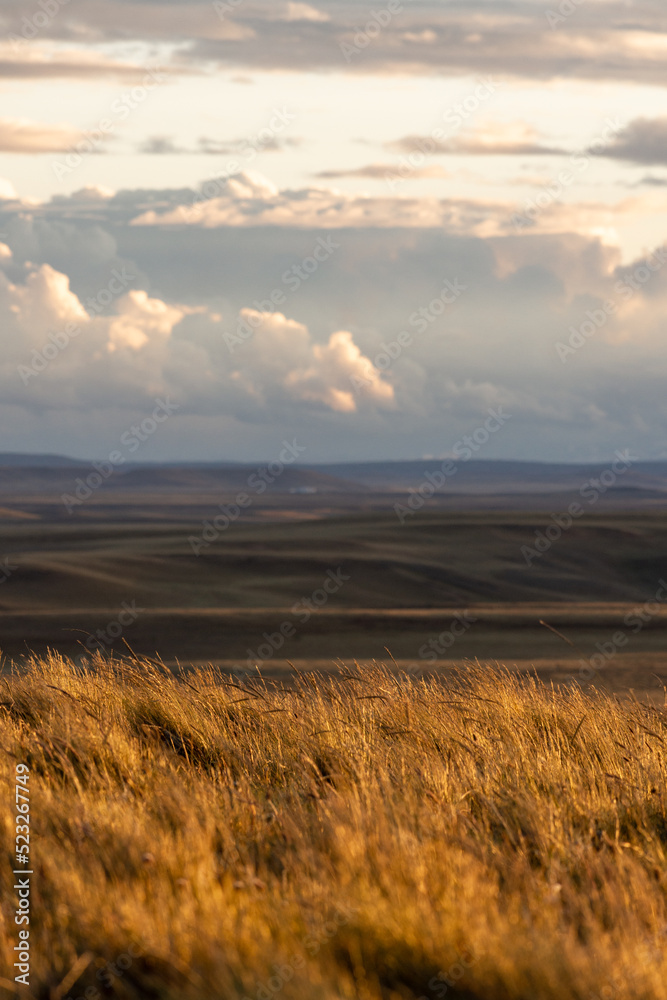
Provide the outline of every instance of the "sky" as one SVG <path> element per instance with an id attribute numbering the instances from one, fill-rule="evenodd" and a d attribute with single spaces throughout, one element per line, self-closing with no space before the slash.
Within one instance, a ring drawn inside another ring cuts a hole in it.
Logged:
<path id="1" fill-rule="evenodd" d="M 134 461 L 269 461 L 295 440 L 306 463 L 447 457 L 465 436 L 474 439 L 477 458 L 578 462 L 610 460 L 625 448 L 642 460 L 667 458 L 666 338 L 667 272 L 667 8 L 657 0 L 379 0 L 374 4 L 343 0 L 187 0 L 3 0 L 0 20 L 0 450 L 104 459 L 141 434 Z"/>

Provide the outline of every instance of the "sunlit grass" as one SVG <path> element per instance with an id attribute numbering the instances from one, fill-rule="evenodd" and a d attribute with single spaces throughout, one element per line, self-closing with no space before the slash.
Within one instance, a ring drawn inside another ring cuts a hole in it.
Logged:
<path id="1" fill-rule="evenodd" d="M 667 711 L 599 693 L 545 688 L 535 680 L 475 666 L 446 683 L 405 679 L 379 666 L 343 672 L 334 679 L 304 673 L 287 689 L 202 671 L 178 679 L 151 662 L 99 663 L 88 673 L 54 657 L 3 683 L 0 735 L 2 770 L 2 962 L 6 981 L 13 979 L 14 768 L 21 761 L 31 768 L 32 971 L 30 995 L 37 997 L 259 998 L 396 1000 L 400 998 L 665 1000 L 667 996 L 667 823 L 665 779 Z"/>

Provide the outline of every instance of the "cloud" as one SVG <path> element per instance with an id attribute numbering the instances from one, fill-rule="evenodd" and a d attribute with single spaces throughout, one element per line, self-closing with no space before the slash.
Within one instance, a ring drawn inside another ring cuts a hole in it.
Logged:
<path id="1" fill-rule="evenodd" d="M 13 79 L 74 79 L 107 78 L 118 79 L 128 83 L 139 82 L 146 72 L 146 68 L 134 63 L 112 59 L 97 52 L 84 49 L 65 49 L 38 42 L 33 42 L 18 35 L 13 42 L 0 43 L 0 78 Z M 172 67 L 171 72 L 180 74 L 184 73 L 184 67 Z"/>
<path id="2" fill-rule="evenodd" d="M 507 123 L 496 123 L 490 122 L 472 132 L 463 133 L 452 138 L 439 140 L 431 136 L 410 135 L 386 144 L 387 148 L 406 154 L 417 153 L 429 155 L 528 155 L 563 155 L 565 150 L 544 144 L 532 127 L 523 122 Z"/>
<path id="3" fill-rule="evenodd" d="M 206 188 L 220 190 L 220 196 L 201 200 L 194 198 L 166 211 L 152 208 L 133 219 L 131 224 L 138 227 L 184 225 L 212 228 L 235 226 L 288 226 L 323 229 L 355 226 L 372 227 L 430 227 L 445 226 L 452 231 L 474 230 L 475 222 L 483 212 L 485 220 L 504 214 L 509 222 L 509 206 L 505 207 L 430 199 L 378 197 L 350 194 L 319 187 L 282 191 L 257 172 L 238 173 L 232 178 L 207 183 Z"/>
<path id="4" fill-rule="evenodd" d="M 40 268 L 29 273 L 24 284 L 15 284 L 3 278 L 3 288 L 2 313 L 5 326 L 13 330 L 32 344 L 50 329 L 89 320 L 88 315 L 78 299 L 71 291 L 68 277 L 56 271 L 48 265 L 42 265 Z"/>
<path id="5" fill-rule="evenodd" d="M 244 385 L 252 396 L 264 404 L 281 396 L 290 401 L 310 403 L 340 413 L 355 413 L 361 400 L 354 390 L 353 378 L 366 379 L 374 366 L 354 342 L 352 333 L 345 331 L 334 332 L 324 344 L 314 343 L 306 326 L 277 313 L 261 313 L 251 309 L 242 309 L 239 317 L 255 332 L 251 343 L 237 352 L 240 356 L 239 367 L 231 374 L 234 380 Z M 392 407 L 394 402 L 394 391 L 390 383 L 381 378 L 374 382 L 364 399 L 381 407 Z"/>
<path id="6" fill-rule="evenodd" d="M 17 194 L 12 184 L 7 180 L 3 178 L 0 178 L 0 201 L 8 201 L 17 199 Z"/>
<path id="7" fill-rule="evenodd" d="M 327 170 L 321 171 L 313 176 L 320 179 L 327 180 L 343 179 L 348 177 L 389 181 L 397 179 L 397 164 L 378 163 L 356 168 L 336 170 Z M 405 180 L 430 179 L 441 179 L 452 176 L 439 165 L 431 165 L 426 167 L 415 168 L 406 173 Z"/>
<path id="8" fill-rule="evenodd" d="M 24 119 L 0 118 L 0 152 L 9 153 L 37 153 L 60 152 L 71 148 L 82 136 L 81 132 L 66 125 L 50 125 L 34 122 Z"/>
<path id="9" fill-rule="evenodd" d="M 137 152 L 141 154 L 158 155 L 177 155 L 189 152 L 186 148 L 177 144 L 172 137 L 164 136 L 151 136 L 141 142 L 137 148 Z"/>
<path id="10" fill-rule="evenodd" d="M 140 350 L 153 338 L 169 338 L 174 328 L 190 310 L 179 307 L 170 306 L 160 300 L 149 298 L 144 290 L 133 290 L 119 300 L 117 308 L 119 316 L 111 321 L 108 331 L 108 351 L 113 352 L 121 348 L 129 348 L 133 350 Z"/>
<path id="11" fill-rule="evenodd" d="M 318 411 L 345 414 L 355 413 L 359 406 L 389 408 L 395 403 L 392 385 L 383 378 L 377 379 L 362 400 L 354 393 L 353 377 L 365 377 L 373 366 L 354 341 L 350 331 L 336 331 L 323 343 L 315 342 L 306 326 L 279 313 L 262 313 L 244 307 L 229 323 L 252 332 L 252 341 L 233 353 L 222 346 L 222 317 L 206 307 L 169 303 L 134 288 L 115 300 L 108 315 L 91 315 L 72 291 L 68 277 L 45 264 L 29 271 L 23 283 L 14 283 L 0 273 L 0 338 L 4 363 L 0 367 L 0 384 L 5 399 L 16 405 L 87 408 L 102 405 L 122 405 L 126 400 L 139 407 L 157 392 L 170 392 L 190 412 L 230 413 L 242 419 L 253 419 L 295 405 Z"/>
<path id="12" fill-rule="evenodd" d="M 321 187 L 280 190 L 259 173 L 250 172 L 207 183 L 206 190 L 220 191 L 219 196 L 205 199 L 195 196 L 168 207 L 149 208 L 133 218 L 130 225 L 137 227 L 187 226 L 215 229 L 231 227 L 287 227 L 316 229 L 369 228 L 443 228 L 447 233 L 488 237 L 516 232 L 516 218 L 526 211 L 525 205 L 499 201 L 423 198 L 398 195 L 376 196 L 344 192 Z M 616 225 L 623 215 L 655 212 L 656 202 L 648 200 L 630 199 L 612 204 L 592 202 L 568 203 L 550 195 L 544 208 L 540 207 L 526 216 L 526 229 L 534 233 L 576 232 L 603 236 L 608 241 L 618 241 Z M 391 179 L 394 187 L 403 176 L 395 167 Z"/>
<path id="13" fill-rule="evenodd" d="M 407 4 L 379 29 L 371 9 L 362 11 L 357 4 L 320 2 L 311 5 L 329 15 L 328 21 L 276 21 L 260 3 L 238 12 L 235 21 L 253 29 L 253 36 L 236 44 L 200 36 L 192 51 L 195 58 L 266 69 L 317 70 L 337 68 L 351 73 L 460 75 L 475 74 L 548 81 L 556 78 L 629 81 L 662 85 L 661 69 L 665 53 L 665 23 L 660 9 L 648 2 L 634 3 L 630 21 L 624 0 L 614 0 L 577 9 L 562 30 L 553 30 L 547 18 L 548 12 L 559 6 L 548 0 L 515 0 L 490 4 L 477 0 L 464 4 L 435 4 L 424 1 Z"/>
<path id="14" fill-rule="evenodd" d="M 640 165 L 667 165 L 667 117 L 655 119 L 639 118 L 629 123 L 622 133 L 615 138 L 612 143 L 598 153 L 599 155 Z"/>
<path id="15" fill-rule="evenodd" d="M 493 407 L 513 414 L 499 446 L 503 454 L 534 455 L 537 439 L 542 457 L 590 457 L 590 450 L 630 446 L 641 452 L 665 435 L 667 414 L 662 387 L 667 376 L 661 315 L 667 299 L 667 263 L 656 271 L 640 260 L 621 266 L 618 251 L 574 234 L 456 237 L 439 230 L 352 230 L 337 237 L 342 247 L 276 314 L 249 304 L 266 296 L 290 262 L 312 247 L 313 234 L 276 226 L 275 231 L 178 229 L 166 241 L 161 230 L 115 227 L 120 246 L 107 245 L 99 234 L 87 244 L 107 263 L 132 247 L 151 280 L 123 292 L 101 313 L 93 314 L 83 293 L 74 292 L 74 278 L 46 263 L 23 267 L 23 252 L 13 230 L 8 238 L 15 255 L 0 260 L 0 414 L 7 429 L 32 427 L 35 442 L 62 440 L 87 455 L 107 453 L 138 414 L 150 414 L 160 393 L 178 403 L 179 411 L 163 434 L 168 453 L 218 457 L 221 428 L 231 437 L 227 458 L 267 453 L 267 443 L 289 433 L 310 446 L 312 460 L 339 455 L 398 457 L 448 450 L 464 434 L 471 434 Z M 73 244 L 94 231 L 87 222 L 77 233 L 42 218 L 26 250 L 53 253 L 54 232 Z M 438 300 L 444 276 L 467 288 L 451 308 Z M 567 342 L 573 330 L 585 329 L 575 355 L 562 364 L 555 345 Z M 231 352 L 224 336 L 243 325 L 249 333 Z M 113 211 L 115 198 L 90 198 L 87 205 Z M 610 299 L 618 306 L 609 320 L 595 324 Z M 45 357 L 26 383 L 20 375 Z"/>
<path id="16" fill-rule="evenodd" d="M 324 11 L 320 10 L 309 4 L 300 2 L 289 2 L 283 7 L 278 7 L 275 14 L 273 15 L 276 20 L 282 20 L 290 22 L 295 21 L 318 22 L 328 22 L 330 18 L 329 14 Z"/>
<path id="17" fill-rule="evenodd" d="M 204 136 L 200 137 L 196 146 L 190 148 L 179 144 L 171 136 L 151 136 L 138 145 L 137 152 L 141 154 L 158 155 L 193 155 L 238 156 L 248 151 L 248 139 L 226 141 Z M 296 146 L 300 144 L 300 140 L 294 137 L 283 140 L 274 137 L 266 141 L 262 141 L 261 146 L 256 152 L 282 152 L 286 146 Z"/>
<path id="18" fill-rule="evenodd" d="M 436 4 L 427 0 L 410 0 L 378 32 L 372 9 L 347 0 L 277 3 L 273 0 L 245 0 L 217 17 L 211 3 L 188 0 L 155 3 L 150 0 L 69 0 L 69 4 L 37 32 L 36 40 L 29 42 L 25 4 L 5 4 L 3 15 L 5 33 L 18 39 L 0 62 L 0 75 L 84 76 L 127 73 L 129 69 L 97 54 L 86 62 L 80 51 L 63 48 L 87 43 L 99 46 L 120 40 L 180 46 L 177 61 L 183 71 L 210 67 L 211 63 L 242 69 L 337 70 L 341 72 L 454 76 L 490 74 L 517 79 L 548 80 L 559 78 L 628 81 L 662 86 L 666 28 L 663 9 L 649 0 L 635 0 L 629 18 L 627 0 L 580 4 L 562 26 L 552 29 L 546 15 L 559 7 L 551 0 L 471 0 L 467 3 Z M 50 40 L 57 41 L 59 48 L 40 58 Z"/>

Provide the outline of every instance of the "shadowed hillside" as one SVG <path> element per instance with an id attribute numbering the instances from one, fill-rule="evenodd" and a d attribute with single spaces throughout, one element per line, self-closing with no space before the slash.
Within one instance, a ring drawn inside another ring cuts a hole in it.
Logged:
<path id="1" fill-rule="evenodd" d="M 543 515 L 422 513 L 402 525 L 390 514 L 260 523 L 230 522 L 225 530 L 209 531 L 199 522 L 116 525 L 12 520 L 0 525 L 0 552 L 7 563 L 0 585 L 0 648 L 7 656 L 23 656 L 27 647 L 44 652 L 49 646 L 72 654 L 129 606 L 132 616 L 119 633 L 104 640 L 109 651 L 123 650 L 125 640 L 142 653 L 173 659 L 229 661 L 379 657 L 388 646 L 397 659 L 427 667 L 436 651 L 438 660 L 509 657 L 518 660 L 589 657 L 619 628 L 628 633 L 627 647 L 619 655 L 665 653 L 667 617 L 660 602 L 638 629 L 626 626 L 634 608 L 656 599 L 663 565 L 667 576 L 667 517 L 599 514 L 580 519 L 541 555 L 533 546 L 553 522 Z M 466 609 L 471 620 L 452 641 L 424 649 Z M 572 648 L 539 624 L 543 618 L 575 642 Z M 649 673 L 663 669 L 652 660 Z M 266 635 L 277 637 L 267 650 Z"/>

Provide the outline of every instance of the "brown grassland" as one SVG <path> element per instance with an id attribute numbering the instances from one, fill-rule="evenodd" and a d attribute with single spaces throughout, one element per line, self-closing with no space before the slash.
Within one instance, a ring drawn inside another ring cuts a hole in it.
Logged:
<path id="1" fill-rule="evenodd" d="M 222 675 L 213 669 L 177 676 L 150 661 L 97 662 L 87 672 L 54 655 L 3 681 L 0 702 L 2 932 L 0 938 L 2 990 L 14 993 L 14 774 L 18 762 L 31 767 L 31 984 L 15 995 L 51 1000 L 84 997 L 253 1000 L 393 1000 L 455 998 L 459 1000 L 667 1000 L 667 710 L 581 687 L 553 688 L 503 670 L 471 665 L 451 679 L 415 679 L 378 664 L 329 676 L 301 672 L 289 686 Z"/>

